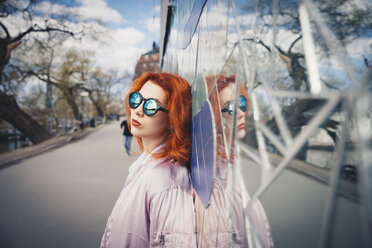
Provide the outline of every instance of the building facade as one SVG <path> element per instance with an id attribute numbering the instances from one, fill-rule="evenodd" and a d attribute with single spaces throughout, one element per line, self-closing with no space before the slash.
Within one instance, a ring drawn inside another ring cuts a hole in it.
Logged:
<path id="1" fill-rule="evenodd" d="M 157 46 L 156 42 L 153 42 L 152 50 L 146 53 L 141 55 L 136 65 L 133 80 L 137 79 L 139 77 L 145 72 L 160 72 L 159 59 L 159 46 Z"/>

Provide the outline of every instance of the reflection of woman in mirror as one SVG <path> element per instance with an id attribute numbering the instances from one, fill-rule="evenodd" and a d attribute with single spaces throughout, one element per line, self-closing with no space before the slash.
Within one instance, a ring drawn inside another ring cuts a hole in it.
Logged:
<path id="1" fill-rule="evenodd" d="M 206 78 L 209 92 L 209 98 L 212 105 L 215 118 L 217 137 L 217 156 L 215 170 L 215 176 L 210 201 L 210 205 L 206 208 L 196 199 L 196 205 L 198 229 L 198 245 L 204 247 L 229 247 L 233 243 L 239 247 L 273 247 L 269 224 L 264 210 L 259 201 L 256 201 L 251 208 L 247 209 L 245 207 L 249 199 L 239 168 L 239 155 L 235 148 L 235 137 L 239 139 L 245 137 L 245 123 L 249 108 L 249 100 L 247 91 L 242 85 L 238 85 L 239 94 L 237 98 L 238 106 L 234 107 L 236 87 L 236 83 L 235 76 L 228 77 L 221 75 L 219 76 L 211 76 Z M 232 126 L 233 123 L 234 111 L 236 111 L 236 126 Z"/>
<path id="2" fill-rule="evenodd" d="M 243 85 L 239 85 L 238 105 L 235 110 L 234 104 L 236 88 L 235 79 L 235 75 L 227 77 L 223 75 L 217 76 L 210 76 L 206 78 L 208 87 L 210 101 L 212 104 L 215 118 L 217 135 L 217 170 L 222 169 L 227 166 L 228 157 L 234 163 L 235 147 L 235 138 L 240 139 L 244 138 L 245 134 L 246 119 L 249 109 L 250 103 L 247 91 Z M 235 127 L 232 127 L 234 111 L 236 111 L 236 123 Z M 225 173 L 218 173 L 217 176 L 225 177 Z M 230 144 L 230 139 L 232 140 L 231 145 Z"/>
<path id="3" fill-rule="evenodd" d="M 212 101 L 216 101 L 215 107 L 216 105 L 215 113 L 217 113 L 219 122 L 217 125 L 218 127 L 218 133 L 222 136 L 224 133 L 224 142 L 219 141 L 219 144 L 224 145 L 228 149 L 228 153 L 232 152 L 231 158 L 233 158 L 234 145 L 235 143 L 234 138 L 242 139 L 245 135 L 245 128 L 246 118 L 248 113 L 249 107 L 249 99 L 247 91 L 243 85 L 238 85 L 239 89 L 239 94 L 237 98 L 238 105 L 236 108 L 234 107 L 236 87 L 235 80 L 235 76 L 226 77 L 224 76 L 219 76 L 214 83 L 214 87 L 217 87 L 217 90 L 214 88 L 215 93 L 210 95 Z M 232 132 L 235 136 L 232 137 L 232 141 L 233 139 L 231 150 L 229 144 L 231 132 L 235 129 L 236 133 Z M 236 111 L 236 127 L 232 127 L 234 111 Z M 218 91 L 218 100 L 213 98 L 215 98 Z M 223 129 L 222 131 L 221 126 Z"/>
<path id="4" fill-rule="evenodd" d="M 135 162 L 129 167 L 129 173 L 122 191 L 109 217 L 100 247 L 148 247 L 156 246 L 177 247 L 195 247 L 194 212 L 192 190 L 187 167 L 189 163 L 191 147 L 191 91 L 188 82 L 176 75 L 165 73 L 145 73 L 131 84 L 126 100 L 128 117 L 132 134 L 136 137 L 140 147 L 143 152 Z"/>
<path id="5" fill-rule="evenodd" d="M 217 86 L 221 87 L 221 91 L 219 91 L 219 97 L 221 104 L 222 109 L 221 110 L 222 115 L 225 116 L 224 120 L 227 120 L 228 123 L 231 123 L 234 110 L 234 96 L 233 91 L 235 88 L 235 83 L 232 83 L 223 87 L 225 83 L 225 80 L 217 81 L 217 85 Z M 237 120 L 237 131 L 236 136 L 239 140 L 245 136 L 245 126 L 246 118 L 248 111 L 249 104 L 248 100 L 248 96 L 247 92 L 243 86 L 241 86 L 240 93 L 238 97 L 238 107 L 236 108 L 237 114 L 236 112 Z M 219 84 L 218 82 L 223 82 Z"/>

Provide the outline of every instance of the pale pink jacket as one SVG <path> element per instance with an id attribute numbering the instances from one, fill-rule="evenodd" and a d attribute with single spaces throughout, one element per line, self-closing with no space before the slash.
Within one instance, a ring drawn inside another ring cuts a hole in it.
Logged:
<path id="1" fill-rule="evenodd" d="M 108 220 L 101 243 L 101 248 L 138 247 L 196 247 L 196 242 L 195 235 L 194 210 L 191 184 L 188 171 L 185 166 L 181 166 L 177 163 L 173 163 L 167 159 L 154 159 L 151 155 L 144 152 L 131 166 L 123 189 L 116 203 Z M 160 149 L 164 149 L 164 145 L 160 145 L 152 153 L 158 152 Z"/>

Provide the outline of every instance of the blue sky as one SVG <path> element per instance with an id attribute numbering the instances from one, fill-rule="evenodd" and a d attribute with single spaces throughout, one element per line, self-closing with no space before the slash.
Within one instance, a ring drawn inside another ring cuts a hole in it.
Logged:
<path id="1" fill-rule="evenodd" d="M 65 24 L 72 31 L 81 32 L 82 27 L 84 27 L 84 36 L 82 40 L 70 39 L 64 42 L 62 47 L 66 50 L 71 49 L 94 51 L 95 56 L 94 60 L 96 65 L 107 71 L 114 70 L 122 74 L 126 73 L 133 74 L 135 65 L 141 54 L 151 50 L 153 41 L 159 42 L 160 32 L 160 0 L 72 0 L 69 5 L 63 5 L 64 1 L 53 0 L 39 2 L 34 8 L 39 15 L 33 17 L 33 22 L 42 26 L 45 19 L 53 20 L 53 16 L 62 16 L 66 14 L 75 17 Z M 24 23 L 22 16 L 13 16 L 6 20 L 9 27 L 16 32 L 21 28 L 27 28 L 28 23 Z"/>
<path id="2" fill-rule="evenodd" d="M 113 28 L 133 27 L 141 32 L 145 33 L 145 39 L 140 45 L 145 49 L 150 50 L 152 46 L 153 41 L 159 42 L 159 33 L 149 31 L 146 24 L 151 20 L 155 22 L 159 20 L 160 14 L 160 0 L 111 0 L 107 0 L 108 6 L 120 13 L 124 20 L 124 23 L 109 23 L 108 25 Z"/>

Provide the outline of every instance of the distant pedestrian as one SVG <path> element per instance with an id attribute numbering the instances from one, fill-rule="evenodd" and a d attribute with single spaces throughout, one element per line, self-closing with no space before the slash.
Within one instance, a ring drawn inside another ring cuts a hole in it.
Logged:
<path id="1" fill-rule="evenodd" d="M 125 150 L 125 155 L 128 156 L 130 155 L 130 151 L 132 138 L 133 136 L 129 129 L 127 120 L 126 119 L 120 123 L 122 124 L 120 125 L 123 130 L 123 138 Z"/>

